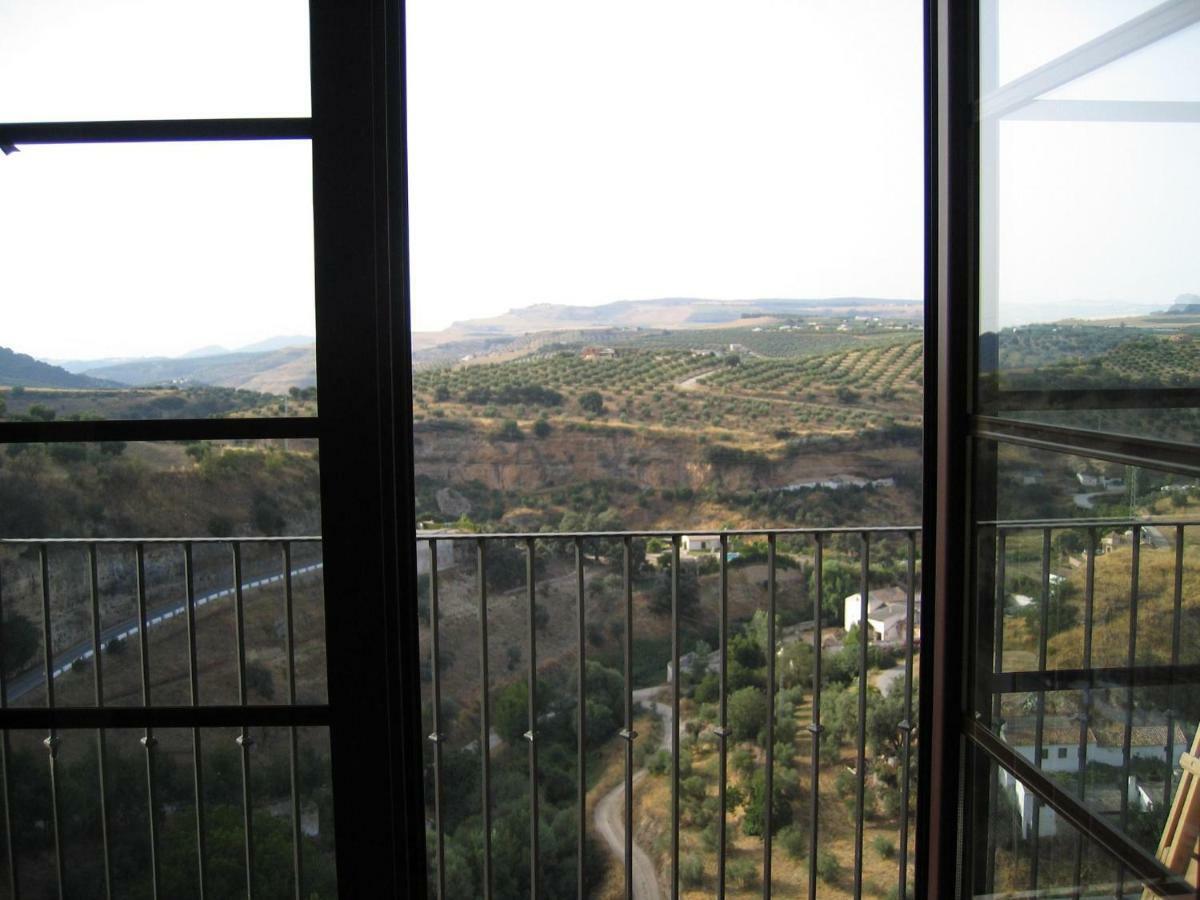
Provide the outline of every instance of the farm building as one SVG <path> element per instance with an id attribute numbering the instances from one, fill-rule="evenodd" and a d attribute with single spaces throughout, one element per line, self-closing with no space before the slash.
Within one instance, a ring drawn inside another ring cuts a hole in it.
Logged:
<path id="1" fill-rule="evenodd" d="M 907 592 L 899 586 L 870 591 L 868 598 L 868 629 L 869 640 L 883 642 L 902 642 L 907 640 L 906 628 L 907 614 Z M 844 601 L 844 626 L 847 631 L 860 622 L 862 601 L 860 592 L 846 597 Z M 921 610 L 921 601 L 919 592 L 914 595 L 914 623 L 919 622 Z"/>
<path id="2" fill-rule="evenodd" d="M 720 540 L 718 536 L 714 534 L 703 534 L 687 535 L 685 534 L 682 539 L 682 545 L 684 552 L 688 553 L 717 551 L 720 547 Z"/>
<path id="3" fill-rule="evenodd" d="M 1080 722 L 1075 716 L 1044 716 L 1040 768 L 1046 772 L 1078 772 L 1079 762 Z M 1087 762 L 1121 767 L 1124 730 L 1122 724 L 1099 721 L 1085 730 Z M 1130 754 L 1133 759 L 1165 759 L 1168 733 L 1165 725 L 1134 725 L 1130 734 Z M 1000 736 L 1030 762 L 1036 762 L 1036 715 L 1006 720 L 1001 727 Z M 1028 837 L 1032 832 L 1036 816 L 1034 795 L 1002 767 L 999 772 L 1000 786 L 1012 792 L 1021 813 L 1022 835 Z M 1149 813 L 1155 806 L 1155 797 L 1162 796 L 1162 785 L 1153 786 L 1130 774 L 1127 786 L 1129 808 Z M 1120 785 L 1089 787 L 1089 804 L 1103 814 L 1114 814 L 1119 811 L 1121 798 Z M 1056 834 L 1056 819 L 1052 811 L 1044 807 L 1040 811 L 1038 833 L 1044 837 Z M 1183 729 L 1176 723 L 1173 727 L 1175 748 L 1185 748 L 1189 745 Z"/>

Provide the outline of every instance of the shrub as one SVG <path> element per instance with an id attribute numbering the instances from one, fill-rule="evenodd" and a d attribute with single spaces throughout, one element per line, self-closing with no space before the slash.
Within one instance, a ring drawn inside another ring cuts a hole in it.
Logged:
<path id="1" fill-rule="evenodd" d="M 651 774 L 660 776 L 668 774 L 671 770 L 671 752 L 665 749 L 661 749 L 647 760 L 646 767 Z"/>
<path id="2" fill-rule="evenodd" d="M 688 854 L 680 859 L 680 879 L 684 886 L 691 887 L 698 887 L 704 882 L 704 867 L 701 858 L 694 854 Z"/>
<path id="3" fill-rule="evenodd" d="M 889 838 L 883 835 L 878 835 L 872 840 L 872 845 L 878 855 L 884 859 L 890 859 L 894 857 L 896 853 L 896 847 L 893 841 Z"/>
<path id="4" fill-rule="evenodd" d="M 552 429 L 548 421 L 544 418 L 540 418 L 535 421 L 533 428 L 534 435 L 539 438 L 544 438 L 549 435 Z"/>
<path id="5" fill-rule="evenodd" d="M 828 850 L 823 850 L 818 852 L 816 865 L 818 876 L 824 881 L 831 884 L 835 883 L 840 879 L 842 872 L 842 867 L 841 863 L 835 854 Z"/>
<path id="6" fill-rule="evenodd" d="M 759 883 L 759 869 L 752 861 L 744 859 L 738 859 L 728 862 L 727 873 L 729 878 L 740 890 L 753 890 Z"/>
<path id="7" fill-rule="evenodd" d="M 798 827 L 790 826 L 781 830 L 776 839 L 791 859 L 796 860 L 802 859 L 806 855 L 808 843 L 804 834 Z"/>
<path id="8" fill-rule="evenodd" d="M 595 415 L 601 415 L 604 411 L 603 397 L 599 392 L 593 390 L 581 394 L 578 401 L 581 409 L 585 412 Z"/>
<path id="9" fill-rule="evenodd" d="M 518 442 L 524 440 L 524 434 L 515 420 L 507 420 L 498 428 L 489 435 L 489 439 L 494 442 Z"/>

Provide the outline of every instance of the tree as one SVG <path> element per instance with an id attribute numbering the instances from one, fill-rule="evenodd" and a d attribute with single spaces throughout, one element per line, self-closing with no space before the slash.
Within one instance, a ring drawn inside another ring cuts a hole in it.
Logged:
<path id="1" fill-rule="evenodd" d="M 698 605 L 700 596 L 699 581 L 696 566 L 682 561 L 679 574 L 678 597 L 678 608 L 680 617 L 684 618 Z M 657 615 L 667 615 L 671 613 L 673 584 L 673 575 L 669 568 L 658 570 L 650 596 L 650 610 Z"/>
<path id="2" fill-rule="evenodd" d="M 728 702 L 728 719 L 735 740 L 756 741 L 760 731 L 766 726 L 768 711 L 768 703 L 764 692 L 755 687 L 746 687 L 731 693 Z"/>
<path id="3" fill-rule="evenodd" d="M 762 836 L 765 831 L 765 771 L 760 767 L 751 777 L 749 794 L 746 804 L 742 827 L 744 833 L 750 836 Z M 796 795 L 796 784 L 787 778 L 773 777 L 772 835 L 777 834 L 779 830 L 790 825 L 793 820 L 793 801 Z"/>
<path id="4" fill-rule="evenodd" d="M 602 395 L 598 391 L 592 390 L 581 394 L 578 400 L 580 406 L 583 411 L 595 415 L 600 415 L 604 413 L 604 404 Z"/>
<path id="5" fill-rule="evenodd" d="M 528 729 L 528 686 L 522 681 L 514 681 L 499 691 L 493 701 L 492 716 L 493 726 L 499 736 L 511 745 L 515 745 L 522 737 Z"/>
<path id="6" fill-rule="evenodd" d="M 40 648 L 40 638 L 39 631 L 29 619 L 19 613 L 11 613 L 5 619 L 3 629 L 4 664 L 7 674 L 12 675 L 20 672 Z"/>

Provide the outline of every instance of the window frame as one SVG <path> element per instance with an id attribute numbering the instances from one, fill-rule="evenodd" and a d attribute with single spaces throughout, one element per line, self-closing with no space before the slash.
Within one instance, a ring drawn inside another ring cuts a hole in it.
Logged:
<path id="1" fill-rule="evenodd" d="M 0 123 L 0 145 L 206 141 L 310 139 L 313 165 L 314 260 L 319 414 L 317 418 L 130 420 L 67 422 L 0 422 L 0 443 L 314 438 L 320 441 L 328 704 L 319 706 L 232 706 L 0 708 L 0 730 L 288 725 L 329 728 L 338 890 L 341 896 L 406 896 L 426 893 L 418 653 L 415 629 L 403 627 L 416 613 L 416 568 L 412 503 L 411 423 L 404 139 L 404 6 L 399 0 L 312 0 L 309 4 L 311 117 L 20 123 Z"/>
<path id="2" fill-rule="evenodd" d="M 987 187 L 981 178 L 980 121 L 981 27 L 994 28 L 998 0 L 928 0 L 926 69 L 927 181 L 926 415 L 923 595 L 935 598 L 922 609 L 921 699 L 917 882 L 918 897 L 974 896 L 982 873 L 988 870 L 986 803 L 976 802 L 975 791 L 995 766 L 1013 772 L 1029 793 L 1157 893 L 1194 895 L 1148 853 L 1043 774 L 1037 766 L 1001 740 L 971 711 L 985 710 L 973 660 L 991 658 L 992 647 L 971 642 L 988 640 L 989 628 L 976 628 L 976 621 L 990 622 L 989 611 L 975 608 L 994 595 L 994 547 L 976 533 L 978 523 L 995 522 L 995 460 L 999 443 L 1059 451 L 1192 475 L 1200 473 L 1195 448 L 1173 442 L 1026 422 L 1003 414 L 1011 408 L 1061 408 L 1098 399 L 1092 391 L 1047 391 L 1036 397 L 986 393 L 979 377 L 978 332 L 981 272 L 992 262 L 982 257 L 989 226 L 980 213 Z M 1105 390 L 1100 408 L 1195 406 L 1199 391 Z M 1178 13 L 1179 3 L 1165 2 L 1151 13 Z"/>

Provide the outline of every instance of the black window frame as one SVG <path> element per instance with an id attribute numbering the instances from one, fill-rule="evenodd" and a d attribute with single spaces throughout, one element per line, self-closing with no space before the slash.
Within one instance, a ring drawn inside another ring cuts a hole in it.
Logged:
<path id="1" fill-rule="evenodd" d="M 419 675 L 415 629 L 403 627 L 407 616 L 415 616 L 415 544 L 404 537 L 412 534 L 411 397 L 406 252 L 403 74 L 403 4 L 386 0 L 310 0 L 311 117 L 0 123 L 0 144 L 6 148 L 51 144 L 310 139 L 313 165 L 314 254 L 319 416 L 315 418 L 0 422 L 0 443 L 30 443 L 308 438 L 320 441 L 328 704 L 316 706 L 163 706 L 108 708 L 0 708 L 0 730 L 287 725 L 328 727 L 331 756 L 338 888 L 341 896 L 419 896 L 425 893 L 424 814 L 421 795 Z"/>
<path id="2" fill-rule="evenodd" d="M 985 606 L 994 594 L 990 565 L 995 548 L 975 531 L 980 523 L 995 522 L 995 460 L 999 444 L 1038 448 L 1194 476 L 1200 473 L 1195 447 L 1168 441 L 1028 422 L 1005 414 L 1013 410 L 1092 408 L 1102 409 L 1195 407 L 1200 394 L 1196 389 L 1085 391 L 1062 390 L 997 392 L 981 381 L 978 342 L 983 191 L 981 177 L 981 27 L 994 28 L 995 0 L 928 0 L 926 7 L 926 110 L 927 150 L 926 235 L 925 478 L 923 595 L 935 599 L 922 608 L 922 629 L 917 896 L 942 897 L 974 896 L 987 869 L 986 806 L 974 793 L 997 769 L 1008 769 L 1023 783 L 1028 793 L 1157 894 L 1192 896 L 1196 894 L 1146 851 L 1040 772 L 1039 768 L 999 738 L 972 712 L 989 708 L 976 694 L 974 658 L 990 659 L 992 648 L 971 645 L 989 632 L 974 622 L 991 622 Z M 1178 13 L 1168 1 L 1151 13 Z"/>

